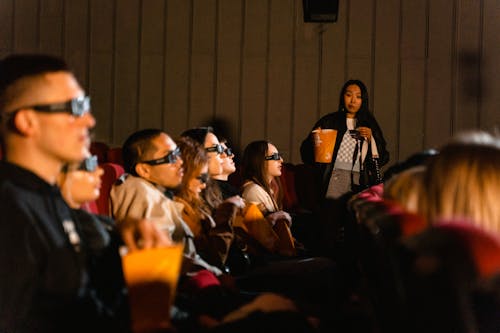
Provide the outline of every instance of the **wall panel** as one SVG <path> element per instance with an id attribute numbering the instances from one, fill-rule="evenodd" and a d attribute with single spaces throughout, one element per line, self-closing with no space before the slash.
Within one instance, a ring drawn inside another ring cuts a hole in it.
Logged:
<path id="1" fill-rule="evenodd" d="M 488 130 L 500 130 L 500 93 L 500 62 L 497 60 L 500 59 L 500 37 L 498 23 L 498 18 L 500 14 L 500 2 L 496 0 L 484 0 L 483 15 L 483 34 L 481 54 L 481 69 L 480 73 L 481 83 L 480 98 L 481 96 L 481 107 L 480 128 Z"/>
<path id="2" fill-rule="evenodd" d="M 239 146 L 239 134 L 241 129 L 239 128 L 240 106 L 240 92 L 239 85 L 234 83 L 240 81 L 241 77 L 241 53 L 242 31 L 243 0 L 219 0 L 218 11 L 217 31 L 216 62 L 216 72 L 215 113 L 215 128 L 218 135 L 227 139 L 231 145 Z"/>
<path id="3" fill-rule="evenodd" d="M 292 123 L 291 125 L 294 135 L 290 149 L 291 149 L 290 160 L 296 160 L 300 159 L 300 145 L 303 139 L 310 131 L 312 125 L 316 122 L 319 111 L 318 88 L 319 87 L 318 80 L 321 69 L 319 68 L 320 50 L 319 38 L 316 24 L 303 23 L 302 18 L 302 8 L 297 6 L 295 18 L 296 22 L 295 41 L 295 56 L 294 93 Z"/>
<path id="4" fill-rule="evenodd" d="M 426 7 L 419 6 L 417 2 L 403 2 L 401 8 L 401 18 L 402 22 L 401 39 L 401 62 L 400 105 L 399 158 L 405 159 L 414 152 L 422 150 L 424 138 L 424 128 L 423 128 L 425 113 L 424 105 L 425 89 L 426 34 L 426 29 L 414 29 L 415 26 L 426 27 Z"/>
<path id="5" fill-rule="evenodd" d="M 374 87 L 371 87 L 372 73 L 372 47 L 373 25 L 373 2 L 364 0 L 352 0 L 348 2 L 349 10 L 349 14 L 348 19 L 349 21 L 347 47 L 347 79 L 361 79 L 367 86 L 370 93 Z"/>
<path id="6" fill-rule="evenodd" d="M 14 3 L 14 19 L 13 44 L 15 52 L 28 53 L 37 52 L 39 47 L 39 37 L 40 5 L 39 0 L 16 0 Z"/>
<path id="7" fill-rule="evenodd" d="M 242 71 L 241 94 L 241 136 L 240 141 L 242 149 L 251 141 L 267 138 L 266 130 L 267 126 L 266 107 L 267 74 L 266 70 L 268 37 L 267 33 L 268 29 L 267 25 L 268 19 L 268 0 L 247 0 L 245 3 L 245 10 L 243 38 L 243 48 Z"/>
<path id="8" fill-rule="evenodd" d="M 47 52 L 63 55 L 74 69 L 79 80 L 92 97 L 93 110 L 98 122 L 94 138 L 112 145 L 120 144 L 132 132 L 145 127 L 161 127 L 175 137 L 188 127 L 210 124 L 223 127 L 236 149 L 242 148 L 250 141 L 267 138 L 275 142 L 289 162 L 299 163 L 299 145 L 319 117 L 336 109 L 339 91 L 346 78 L 360 77 L 367 84 L 372 108 L 385 134 L 394 163 L 421 149 L 440 145 L 456 132 L 469 128 L 491 129 L 500 126 L 499 98 L 500 81 L 499 48 L 500 6 L 497 0 L 389 0 L 385 1 L 365 0 L 339 1 L 338 21 L 334 23 L 303 23 L 301 0 L 3 0 L 0 4 L 0 56 L 15 52 Z"/>
<path id="9" fill-rule="evenodd" d="M 73 0 L 64 3 L 64 25 L 63 48 L 63 55 L 68 63 L 71 65 L 79 81 L 84 88 L 88 91 L 88 76 L 89 54 L 89 45 L 90 41 L 89 24 L 90 19 L 89 12 L 89 0 Z M 93 102 L 94 106 L 97 103 Z"/>
<path id="10" fill-rule="evenodd" d="M 188 127 L 188 121 L 190 80 L 189 82 L 191 68 L 190 55 L 191 49 L 192 5 L 191 1 L 181 0 L 170 0 L 166 2 L 166 28 L 165 39 L 164 76 L 165 80 L 163 89 L 164 101 L 164 106 L 163 127 L 167 132 L 173 136 L 177 136 Z"/>
<path id="11" fill-rule="evenodd" d="M 14 27 L 14 5 L 13 0 L 7 0 L 3 1 L 0 1 L 0 22 L 3 22 L 0 25 L 0 57 L 4 58 L 3 57 L 11 53 L 13 48 Z"/>
<path id="12" fill-rule="evenodd" d="M 458 4 L 457 13 L 457 38 L 456 42 L 457 50 L 456 96 L 456 108 L 453 131 L 456 132 L 468 129 L 477 128 L 480 121 L 479 96 L 481 88 L 480 66 L 481 56 L 480 52 L 482 28 L 480 19 L 481 17 L 481 2 L 476 0 L 457 0 Z"/>
<path id="13" fill-rule="evenodd" d="M 454 64 L 451 56 L 453 53 L 453 40 L 455 37 L 453 23 L 454 6 L 450 6 L 450 0 L 429 1 L 429 36 L 428 49 L 426 99 L 426 109 L 424 146 L 427 147 L 437 147 L 443 144 L 448 137 L 452 132 L 452 103 L 454 96 L 453 72 Z"/>
<path id="14" fill-rule="evenodd" d="M 163 122 L 163 89 L 162 87 L 164 78 L 163 74 L 164 42 L 165 2 L 162 0 L 149 0 L 142 3 L 142 12 L 140 30 L 140 54 L 139 83 L 138 110 L 139 114 L 138 125 L 139 128 L 159 128 Z"/>
<path id="15" fill-rule="evenodd" d="M 268 121 L 266 131 L 269 137 L 283 155 L 285 162 L 289 160 L 291 148 L 290 144 L 293 134 L 290 130 L 293 93 L 293 43 L 294 33 L 293 29 L 294 9 L 287 0 L 275 0 L 271 2 L 270 12 L 268 78 L 268 98 L 267 103 Z"/>
<path id="16" fill-rule="evenodd" d="M 336 111 L 338 106 L 338 101 L 339 91 L 346 79 L 347 63 L 346 48 L 347 38 L 346 33 L 348 28 L 347 9 L 348 4 L 344 1 L 339 1 L 338 21 L 335 23 L 326 23 L 319 26 L 318 31 L 323 35 L 320 35 L 321 55 L 320 78 L 319 85 L 320 102 L 319 113 L 315 116 L 319 119 L 323 115 Z"/>
<path id="17" fill-rule="evenodd" d="M 92 100 L 93 113 L 97 121 L 97 125 L 95 129 L 95 139 L 107 142 L 112 142 L 113 119 L 112 117 L 114 106 L 112 98 L 113 96 L 113 82 L 112 77 L 114 61 L 113 56 L 113 42 L 114 36 L 113 32 L 114 10 L 113 3 L 108 1 L 91 0 L 90 7 L 90 44 L 88 84 L 88 90 Z"/>
<path id="18" fill-rule="evenodd" d="M 40 0 L 40 15 L 39 28 L 40 40 L 39 51 L 42 52 L 62 56 L 63 50 L 63 39 L 62 41 L 64 25 L 64 0 Z"/>
<path id="19" fill-rule="evenodd" d="M 193 32 L 191 42 L 191 59 L 190 92 L 189 127 L 204 126 L 208 125 L 212 121 L 215 114 L 214 105 L 215 98 L 214 94 L 215 90 L 215 53 L 216 37 L 215 33 L 216 13 L 216 0 L 206 0 L 204 1 L 194 1 L 193 6 Z"/>
<path id="20" fill-rule="evenodd" d="M 400 16 L 400 11 L 401 7 L 400 0 L 388 0 L 390 1 L 377 2 L 376 13 L 374 67 L 374 74 L 371 93 L 371 107 L 378 122 L 384 134 L 387 144 L 387 148 L 390 154 L 392 160 L 397 160 L 398 156 L 399 141 L 400 101 L 399 89 L 400 85 L 400 54 L 399 49 L 401 34 L 400 29 L 401 25 Z"/>

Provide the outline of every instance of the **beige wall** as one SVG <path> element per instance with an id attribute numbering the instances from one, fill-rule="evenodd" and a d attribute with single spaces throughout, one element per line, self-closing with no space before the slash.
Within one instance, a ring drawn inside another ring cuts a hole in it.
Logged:
<path id="1" fill-rule="evenodd" d="M 0 0 L 0 57 L 15 52 L 46 52 L 64 56 L 75 69 L 79 78 L 92 97 L 94 112 L 98 121 L 95 139 L 119 146 L 133 130 L 146 127 L 161 127 L 174 136 L 187 128 L 216 122 L 227 125 L 227 135 L 236 147 L 242 147 L 250 141 L 264 138 L 273 140 L 288 161 L 299 162 L 298 146 L 317 118 L 336 109 L 340 86 L 347 78 L 361 78 L 369 87 L 371 106 L 386 136 L 393 161 L 403 159 L 413 152 L 440 144 L 457 131 L 469 128 L 491 129 L 500 125 L 500 19 L 500 0 L 340 0 L 339 19 L 335 24 L 302 23 L 302 0 Z"/>

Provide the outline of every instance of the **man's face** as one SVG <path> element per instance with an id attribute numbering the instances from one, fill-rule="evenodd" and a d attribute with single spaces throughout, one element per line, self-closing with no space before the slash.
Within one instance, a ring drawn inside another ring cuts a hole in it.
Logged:
<path id="1" fill-rule="evenodd" d="M 50 113 L 38 112 L 32 109 L 26 108 L 19 112 L 27 112 L 33 121 L 33 131 L 31 132 L 32 138 L 38 154 L 42 156 L 57 162 L 70 163 L 81 161 L 89 154 L 88 150 L 90 145 L 89 130 L 95 126 L 95 119 L 89 112 L 79 117 L 64 112 Z M 44 75 L 44 79 L 43 84 L 37 84 L 35 88 L 38 94 L 35 100 L 26 106 L 58 103 L 64 103 L 74 98 L 84 96 L 83 91 L 72 74 L 68 72 L 52 72 Z"/>
<path id="2" fill-rule="evenodd" d="M 182 158 L 179 156 L 175 163 L 167 163 L 155 165 L 151 165 L 144 163 L 140 164 L 144 168 L 146 168 L 147 172 L 141 174 L 142 177 L 154 183 L 167 188 L 174 188 L 180 185 L 182 180 L 183 174 L 182 164 L 183 164 Z M 155 148 L 153 153 L 143 157 L 142 160 L 153 160 L 165 157 L 168 154 L 173 151 L 177 147 L 174 141 L 165 133 L 162 133 L 151 141 Z"/>

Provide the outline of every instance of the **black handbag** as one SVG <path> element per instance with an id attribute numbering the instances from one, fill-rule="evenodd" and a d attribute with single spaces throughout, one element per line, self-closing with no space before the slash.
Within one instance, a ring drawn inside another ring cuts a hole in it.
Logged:
<path id="1" fill-rule="evenodd" d="M 373 157 L 370 153 L 365 159 L 363 164 L 361 155 L 363 140 L 357 140 L 356 147 L 354 151 L 353 160 L 353 169 L 356 160 L 359 156 L 359 160 L 361 168 L 360 172 L 359 185 L 353 182 L 352 172 L 351 175 L 351 188 L 354 193 L 357 193 L 365 189 L 378 184 L 382 183 L 382 179 L 379 161 L 378 157 Z"/>

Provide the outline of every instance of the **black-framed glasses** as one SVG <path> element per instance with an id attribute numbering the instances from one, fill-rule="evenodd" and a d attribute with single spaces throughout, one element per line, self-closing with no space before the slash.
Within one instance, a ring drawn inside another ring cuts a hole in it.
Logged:
<path id="1" fill-rule="evenodd" d="M 218 154 L 222 154 L 224 151 L 224 149 L 222 145 L 221 144 L 217 144 L 215 145 L 204 149 L 208 152 L 216 152 Z"/>
<path id="2" fill-rule="evenodd" d="M 82 162 L 78 168 L 80 171 L 92 172 L 96 170 L 98 166 L 98 159 L 97 155 L 93 155 L 87 158 L 83 161 Z"/>
<path id="3" fill-rule="evenodd" d="M 224 154 L 225 152 L 226 156 L 230 157 L 234 155 L 234 153 L 233 153 L 231 148 L 227 147 L 229 148 L 225 148 L 224 150 Z"/>
<path id="4" fill-rule="evenodd" d="M 207 173 L 203 173 L 196 177 L 196 179 L 198 179 L 201 183 L 205 184 L 207 183 L 209 178 L 209 174 Z"/>
<path id="5" fill-rule="evenodd" d="M 45 104 L 35 105 L 19 108 L 14 112 L 16 112 L 22 109 L 32 109 L 39 112 L 50 113 L 58 113 L 63 112 L 68 113 L 76 117 L 80 117 L 89 112 L 90 110 L 90 96 L 83 96 L 81 97 L 74 98 L 66 102 L 59 103 Z"/>
<path id="6" fill-rule="evenodd" d="M 180 158 L 181 154 L 179 147 L 176 147 L 173 151 L 169 151 L 167 155 L 161 158 L 146 161 L 142 161 L 141 163 L 145 163 L 150 165 L 171 164 L 176 163 L 179 158 Z"/>
<path id="7" fill-rule="evenodd" d="M 282 159 L 282 156 L 278 153 L 274 153 L 268 156 L 265 156 L 265 160 L 269 161 L 270 160 L 278 160 Z"/>

